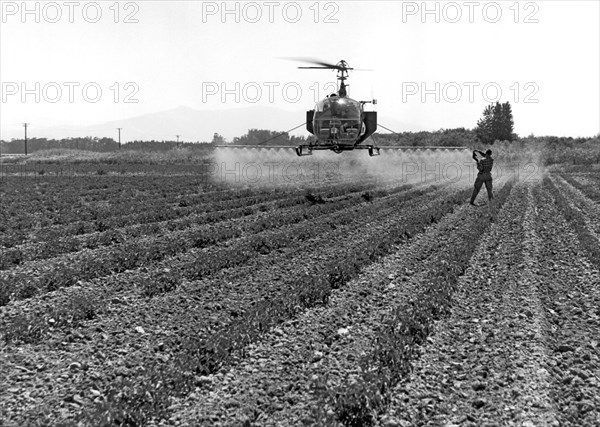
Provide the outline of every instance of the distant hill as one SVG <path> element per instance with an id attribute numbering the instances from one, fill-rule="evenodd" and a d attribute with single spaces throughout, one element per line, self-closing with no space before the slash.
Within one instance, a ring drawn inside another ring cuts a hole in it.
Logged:
<path id="1" fill-rule="evenodd" d="M 118 139 L 117 128 L 122 128 L 121 134 L 122 142 L 137 140 L 175 141 L 178 134 L 182 142 L 210 142 L 215 132 L 221 134 L 228 142 L 247 133 L 249 129 L 261 129 L 282 132 L 300 126 L 297 130 L 289 133 L 296 136 L 309 135 L 304 125 L 306 110 L 301 107 L 296 111 L 287 111 L 276 107 L 266 106 L 255 106 L 222 110 L 200 110 L 182 106 L 177 108 L 113 121 L 103 122 L 83 127 L 66 123 L 35 128 L 30 133 L 30 137 L 53 139 L 93 137 Z M 388 118 L 392 115 L 379 113 L 379 123 L 396 132 L 427 130 L 419 126 Z M 379 131 L 385 133 L 386 129 L 380 128 Z"/>
<path id="2" fill-rule="evenodd" d="M 208 111 L 181 106 L 173 109 L 105 123 L 95 126 L 90 126 L 90 136 L 106 136 L 95 134 L 94 129 L 101 128 L 110 129 L 109 136 L 115 138 L 115 128 L 122 127 L 122 141 L 137 140 L 175 140 L 177 134 L 181 135 L 181 140 L 189 142 L 202 141 L 211 141 L 215 132 L 223 136 L 228 141 L 247 133 L 249 129 L 265 129 L 283 132 L 302 124 L 292 135 L 309 135 L 303 124 L 305 120 L 305 109 L 292 112 L 269 106 L 254 106 L 250 107 Z M 399 132 L 421 130 L 396 120 L 385 119 L 382 115 L 380 121 L 387 127 Z M 383 128 L 379 130 L 385 132 Z"/>
<path id="3" fill-rule="evenodd" d="M 265 107 L 257 106 L 225 110 L 205 111 L 182 106 L 175 109 L 104 123 L 97 126 L 90 126 L 90 131 L 99 128 L 113 129 L 122 127 L 122 141 L 137 140 L 175 140 L 177 135 L 181 135 L 181 140 L 188 142 L 204 141 L 211 142 L 214 133 L 218 133 L 230 141 L 235 137 L 243 135 L 250 129 L 269 129 L 279 131 L 285 131 L 303 123 L 306 115 L 303 111 L 291 112 L 272 107 Z M 297 130 L 302 133 L 303 126 Z M 112 130 L 110 135 L 114 137 Z"/>

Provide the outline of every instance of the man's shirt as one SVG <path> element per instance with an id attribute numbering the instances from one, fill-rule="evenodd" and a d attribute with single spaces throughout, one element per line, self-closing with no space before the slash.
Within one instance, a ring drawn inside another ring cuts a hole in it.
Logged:
<path id="1" fill-rule="evenodd" d="M 487 157 L 477 162 L 477 167 L 480 173 L 491 173 L 493 165 L 493 160 L 491 157 Z"/>

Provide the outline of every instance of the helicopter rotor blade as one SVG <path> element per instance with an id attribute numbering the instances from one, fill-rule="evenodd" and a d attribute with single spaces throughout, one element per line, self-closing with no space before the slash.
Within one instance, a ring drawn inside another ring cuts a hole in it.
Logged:
<path id="1" fill-rule="evenodd" d="M 339 71 L 375 71 L 371 69 L 357 69 L 347 66 L 348 64 L 343 60 L 335 64 L 328 63 L 317 59 L 305 57 L 283 57 L 279 59 L 284 59 L 294 61 L 299 61 L 314 64 L 313 66 L 300 66 L 296 68 L 301 69 L 331 69 Z"/>
<path id="2" fill-rule="evenodd" d="M 355 69 L 351 68 L 333 67 L 296 67 L 299 69 L 327 69 L 341 71 L 352 71 Z"/>
<path id="3" fill-rule="evenodd" d="M 354 70 L 350 67 L 345 67 L 334 64 L 328 63 L 317 59 L 304 57 L 287 57 L 281 59 L 285 59 L 295 61 L 305 62 L 313 64 L 320 67 L 297 67 L 300 68 L 322 68 L 326 69 L 347 70 Z"/>
<path id="4" fill-rule="evenodd" d="M 301 69 L 332 69 L 341 70 L 362 71 L 375 71 L 372 69 L 357 69 L 350 67 L 331 67 L 325 66 L 321 67 L 311 66 L 301 66 L 296 68 Z"/>
<path id="5" fill-rule="evenodd" d="M 336 64 L 332 64 L 318 59 L 305 57 L 287 57 L 286 59 L 294 61 L 306 62 L 309 63 L 323 67 L 332 68 L 339 68 Z"/>

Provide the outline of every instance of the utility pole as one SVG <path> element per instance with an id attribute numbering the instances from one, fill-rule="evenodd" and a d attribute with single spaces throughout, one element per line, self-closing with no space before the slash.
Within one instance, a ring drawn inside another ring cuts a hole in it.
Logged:
<path id="1" fill-rule="evenodd" d="M 25 133 L 24 140 L 24 145 L 25 155 L 27 155 L 27 128 L 29 124 L 30 123 L 23 123 Z"/>
<path id="2" fill-rule="evenodd" d="M 121 148 L 121 132 L 122 128 L 118 127 L 120 128 L 117 128 L 118 132 L 118 137 L 119 151 Z"/>
<path id="3" fill-rule="evenodd" d="M 177 139 L 176 148 L 179 148 L 179 139 L 180 135 L 176 135 Z"/>

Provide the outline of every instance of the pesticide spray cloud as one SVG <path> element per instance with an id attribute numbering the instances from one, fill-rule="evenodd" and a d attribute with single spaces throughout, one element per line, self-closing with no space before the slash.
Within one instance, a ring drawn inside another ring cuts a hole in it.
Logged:
<path id="1" fill-rule="evenodd" d="M 211 169 L 213 179 L 234 185 L 249 186 L 316 185 L 329 182 L 354 181 L 367 177 L 385 182 L 392 182 L 402 184 L 459 184 L 473 181 L 477 172 L 469 150 L 381 149 L 381 156 L 369 157 L 366 150 L 357 150 L 337 154 L 330 151 L 315 151 L 312 156 L 298 157 L 292 149 L 246 148 L 218 148 L 215 152 Z"/>
<path id="2" fill-rule="evenodd" d="M 329 181 L 337 179 L 340 166 L 333 160 L 318 154 L 309 158 L 301 158 L 296 155 L 293 149 L 269 149 L 253 148 L 216 148 L 213 160 L 212 176 L 215 180 L 233 185 L 250 186 L 282 186 L 313 182 L 316 183 Z"/>

